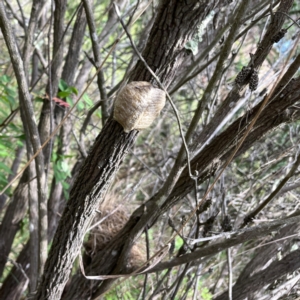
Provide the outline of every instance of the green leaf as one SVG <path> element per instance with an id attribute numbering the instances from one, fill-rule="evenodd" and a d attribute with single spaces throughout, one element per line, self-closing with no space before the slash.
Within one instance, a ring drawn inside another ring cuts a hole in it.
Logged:
<path id="1" fill-rule="evenodd" d="M 15 106 L 16 102 L 15 98 L 9 95 L 8 94 L 8 98 L 7 96 L 9 103 L 13 106 Z"/>
<path id="2" fill-rule="evenodd" d="M 74 87 L 70 86 L 69 88 L 71 89 L 72 93 L 76 95 L 77 97 L 78 95 L 78 90 Z"/>
<path id="3" fill-rule="evenodd" d="M 83 96 L 83 100 L 84 100 L 88 107 L 88 108 L 93 106 L 94 104 L 91 98 L 89 98 L 89 96 L 85 93 Z"/>
<path id="4" fill-rule="evenodd" d="M 65 158 L 63 159 L 68 158 L 72 158 L 76 156 L 74 155 L 68 154 L 70 155 L 61 155 L 61 157 Z"/>
<path id="5" fill-rule="evenodd" d="M 63 190 L 64 196 L 66 199 L 67 201 L 69 197 L 69 189 L 70 185 L 66 182 L 64 181 L 62 182 L 61 183 L 63 187 Z"/>
<path id="6" fill-rule="evenodd" d="M 77 109 L 80 111 L 82 111 L 85 107 L 83 103 L 81 102 L 80 101 L 77 105 Z"/>
<path id="7" fill-rule="evenodd" d="M 37 102 L 43 102 L 44 100 L 44 99 L 38 96 L 33 99 Z"/>
<path id="8" fill-rule="evenodd" d="M 65 173 L 68 178 L 71 174 L 70 170 L 69 165 L 64 159 L 61 163 L 61 170 Z"/>
<path id="9" fill-rule="evenodd" d="M 22 134 L 14 137 L 18 139 L 18 140 L 25 141 L 26 139 L 26 138 L 25 134 Z"/>
<path id="10" fill-rule="evenodd" d="M 2 158 L 10 156 L 9 155 L 9 151 L 8 153 L 7 149 L 0 149 L 0 155 Z"/>
<path id="11" fill-rule="evenodd" d="M 102 114 L 101 110 L 98 109 L 95 114 L 100 120 L 102 118 Z"/>
<path id="12" fill-rule="evenodd" d="M 7 111 L 4 110 L 0 108 L 0 113 L 2 113 L 5 117 L 6 118 L 8 114 Z M 1 123 L 2 123 L 2 122 L 1 121 Z"/>
<path id="13" fill-rule="evenodd" d="M 55 179 L 59 182 L 63 181 L 64 180 L 64 176 L 63 175 L 60 171 L 60 169 L 58 165 L 54 165 L 53 167 Z"/>
<path id="14" fill-rule="evenodd" d="M 68 87 L 67 83 L 62 79 L 61 78 L 59 84 L 59 88 L 61 91 L 65 91 Z"/>
<path id="15" fill-rule="evenodd" d="M 0 188 L 2 186 L 3 187 L 7 184 L 7 180 L 5 176 L 1 174 L 0 177 Z"/>
<path id="16" fill-rule="evenodd" d="M 58 92 L 58 97 L 62 98 L 66 98 L 72 94 L 68 91 L 60 91 L 62 92 Z"/>
<path id="17" fill-rule="evenodd" d="M 17 132 L 22 132 L 22 131 L 18 126 L 11 122 L 9 124 L 9 128 Z"/>
<path id="18" fill-rule="evenodd" d="M 208 288 L 206 287 L 202 287 L 201 290 L 201 299 L 206 300 L 211 300 L 213 296 L 210 292 Z"/>
<path id="19" fill-rule="evenodd" d="M 15 89 L 13 89 L 8 86 L 6 86 L 5 89 L 7 95 L 14 97 L 16 97 L 17 94 L 16 93 Z"/>
<path id="20" fill-rule="evenodd" d="M 10 77 L 6 75 L 2 75 L 1 77 L 0 75 L 0 82 L 4 84 L 8 83 L 11 79 L 10 78 Z"/>
<path id="21" fill-rule="evenodd" d="M 10 168 L 4 164 L 5 163 L 0 162 L 0 169 L 1 169 L 10 174 L 12 174 L 12 172 Z"/>

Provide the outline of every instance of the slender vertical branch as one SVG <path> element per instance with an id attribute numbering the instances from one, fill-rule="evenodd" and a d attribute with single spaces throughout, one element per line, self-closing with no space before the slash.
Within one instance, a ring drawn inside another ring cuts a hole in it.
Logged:
<path id="1" fill-rule="evenodd" d="M 101 64 L 100 49 L 98 41 L 98 38 L 96 30 L 96 26 L 90 1 L 88 0 L 83 0 L 83 4 L 84 6 L 91 38 L 93 52 L 95 61 L 95 66 L 97 70 L 99 68 Z M 105 81 L 103 72 L 102 70 L 98 73 L 97 78 L 97 82 L 100 93 L 101 98 L 102 120 L 102 125 L 104 125 L 107 120 L 109 116 L 108 105 L 108 100 L 105 85 Z"/>
<path id="2" fill-rule="evenodd" d="M 25 118 L 24 123 L 28 128 L 30 137 L 28 137 L 31 141 L 34 152 L 38 151 L 40 147 L 40 138 L 35 118 L 30 94 L 29 93 L 27 80 L 22 59 L 19 52 L 10 23 L 7 17 L 3 3 L 2 1 L 0 4 L 0 25 L 6 44 L 8 48 L 20 92 L 20 97 L 21 105 L 24 110 L 24 114 Z M 45 184 L 46 184 L 44 168 L 44 161 L 43 154 L 41 153 L 36 156 L 36 168 L 38 184 L 38 191 L 39 205 L 46 202 Z M 43 218 L 43 216 L 39 216 L 39 218 Z"/>
<path id="3" fill-rule="evenodd" d="M 190 125 L 185 137 L 187 144 L 189 144 L 192 136 L 196 128 L 200 118 L 206 105 L 213 95 L 213 92 L 217 83 L 220 79 L 223 71 L 225 67 L 225 63 L 229 55 L 236 36 L 240 27 L 240 23 L 244 15 L 245 15 L 248 4 L 248 1 L 242 1 L 237 10 L 234 19 L 233 23 L 226 41 L 222 52 L 217 63 L 214 73 L 200 101 L 197 109 L 190 124 Z M 160 191 L 156 196 L 157 200 L 158 200 L 162 203 L 164 202 L 167 196 L 169 196 L 174 186 L 186 164 L 185 161 L 186 158 L 184 145 L 182 145 L 175 162 L 165 183 L 163 187 Z"/>
<path id="4" fill-rule="evenodd" d="M 232 300 L 232 283 L 233 279 L 232 268 L 232 263 L 231 250 L 229 247 L 227 250 L 227 256 L 228 272 L 228 300 Z"/>

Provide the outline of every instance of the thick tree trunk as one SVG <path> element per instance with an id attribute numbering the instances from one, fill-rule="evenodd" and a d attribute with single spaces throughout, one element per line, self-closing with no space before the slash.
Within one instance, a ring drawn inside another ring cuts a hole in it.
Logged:
<path id="1" fill-rule="evenodd" d="M 47 261 L 39 290 L 35 299 L 59 299 L 68 278 L 73 263 L 79 252 L 83 238 L 93 217 L 99 199 L 103 199 L 108 188 L 126 153 L 135 140 L 138 132 L 134 131 L 127 134 L 123 130 L 122 126 L 113 120 L 109 120 L 98 137 L 88 157 L 85 162 L 70 194 L 67 206 L 60 221 Z"/>
<path id="2" fill-rule="evenodd" d="M 182 175 L 177 184 L 174 190 L 167 199 L 163 207 L 157 207 L 152 197 L 145 205 L 145 209 L 139 207 L 132 215 L 129 221 L 121 231 L 107 246 L 107 247 L 93 257 L 92 263 L 86 269 L 86 273 L 90 275 L 101 275 L 110 273 L 112 271 L 117 259 L 124 250 L 128 241 L 133 241 L 137 232 L 142 232 L 145 224 L 144 220 L 152 220 L 157 218 L 162 215 L 165 211 L 175 204 L 194 188 L 193 181 L 189 178 L 187 170 Z M 299 112 L 297 116 L 294 112 L 287 114 L 283 110 L 292 105 L 299 99 L 299 93 L 300 77 L 290 83 L 282 93 L 284 97 L 271 102 L 268 112 L 260 118 L 257 124 L 257 129 L 252 132 L 237 155 L 243 153 L 250 148 L 252 144 L 268 132 L 283 122 L 287 122 L 300 117 Z M 250 115 L 244 116 L 234 122 L 231 126 L 212 142 L 214 146 L 207 146 L 192 162 L 193 168 L 199 167 L 199 174 L 203 174 L 199 178 L 199 184 L 212 175 L 212 174 L 220 164 L 224 163 L 232 151 L 230 146 L 237 135 L 241 124 L 248 118 L 248 122 L 256 112 L 259 106 L 259 104 Z M 71 284 L 63 299 L 67 300 L 76 299 L 84 299 L 93 293 L 93 288 L 99 285 L 99 281 L 88 281 L 80 274 L 73 277 Z M 283 114 L 278 116 L 278 110 L 274 108 L 281 105 Z M 109 285 L 110 280 L 106 280 L 100 288 L 105 290 L 105 285 Z M 219 162 L 214 162 L 214 157 L 219 157 Z M 212 148 L 216 151 L 212 154 Z M 112 253 L 118 254 L 113 257 Z M 228 150 L 224 154 L 224 149 Z"/>
<path id="3" fill-rule="evenodd" d="M 123 158 L 134 141 L 137 135 L 136 130 L 126 134 L 121 126 L 114 120 L 109 120 L 97 138 L 89 156 L 86 160 L 70 194 L 70 199 L 57 229 L 37 294 L 35 299 L 59 299 L 67 281 L 74 261 L 80 249 L 84 235 L 92 219 L 95 209 L 103 198 L 107 189 L 120 165 Z M 167 87 L 172 80 L 186 53 L 184 46 L 194 33 L 199 23 L 205 18 L 208 13 L 222 1 L 216 1 L 211 5 L 209 0 L 200 4 L 197 0 L 185 1 L 170 1 L 164 0 L 161 4 L 146 47 L 143 55 L 149 65 L 160 77 L 163 84 Z M 140 61 L 132 75 L 131 80 L 144 80 L 151 81 L 152 77 Z"/>

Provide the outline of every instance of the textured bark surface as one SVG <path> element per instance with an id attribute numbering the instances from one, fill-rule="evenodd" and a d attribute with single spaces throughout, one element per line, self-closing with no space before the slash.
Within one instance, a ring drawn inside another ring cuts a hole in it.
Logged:
<path id="1" fill-rule="evenodd" d="M 274 221 L 267 224 L 260 225 L 253 227 L 244 229 L 234 232 L 229 233 L 223 237 L 207 246 L 200 249 L 191 253 L 185 254 L 179 257 L 177 257 L 167 262 L 163 262 L 153 268 L 148 272 L 154 272 L 164 270 L 173 266 L 176 266 L 191 262 L 195 265 L 201 263 L 201 258 L 209 257 L 229 248 L 244 242 L 259 238 L 264 237 L 270 233 L 276 231 L 284 230 L 285 227 L 289 226 L 294 226 L 299 223 L 300 217 L 296 216 L 294 217 L 288 218 Z M 277 276 L 280 277 L 282 273 L 278 273 Z"/>
<path id="2" fill-rule="evenodd" d="M 26 288 L 29 280 L 28 276 L 30 272 L 30 264 L 28 263 L 30 259 L 30 240 L 24 247 L 19 255 L 15 265 L 10 273 L 6 278 L 0 290 L 0 299 L 20 300 L 22 294 Z"/>
<path id="3" fill-rule="evenodd" d="M 227 1 L 214 1 L 214 4 L 209 1 L 204 1 L 201 3 L 192 0 L 188 1 L 178 1 L 172 0 L 170 1 L 162 1 L 153 26 L 143 53 L 143 56 L 151 68 L 159 77 L 164 86 L 168 87 L 171 83 L 179 66 L 182 64 L 183 60 L 187 53 L 184 47 L 187 41 L 191 39 L 201 21 L 204 20 L 209 12 L 216 7 L 225 3 Z M 142 62 L 138 61 L 130 79 L 134 81 L 142 80 L 147 81 L 153 81 L 152 76 L 144 66 Z"/>
<path id="4" fill-rule="evenodd" d="M 295 250 L 280 260 L 273 262 L 270 266 L 263 270 L 257 273 L 249 278 L 241 284 L 234 286 L 232 290 L 232 295 L 233 299 L 237 300 L 241 300 L 245 299 L 254 293 L 252 291 L 257 291 L 267 284 L 271 284 L 274 280 L 278 279 L 279 275 L 282 276 L 295 271 L 300 267 L 300 259 L 299 261 L 300 250 Z M 224 293 L 218 297 L 214 298 L 214 300 L 227 300 L 229 295 Z"/>
<path id="5" fill-rule="evenodd" d="M 146 1 L 113 0 L 98 2 L 87 0 L 77 3 L 55 0 L 51 2 L 34 0 L 30 2 L 18 1 L 11 4 L 8 0 L 0 5 L 0 27 L 5 41 L 1 66 L 4 76 L 0 76 L 0 133 L 0 153 L 3 144 L 12 150 L 1 160 L 15 173 L 15 162 L 24 165 L 26 158 L 14 162 L 15 139 L 24 144 L 23 131 L 26 137 L 27 159 L 31 158 L 39 144 L 39 133 L 43 142 L 58 123 L 61 131 L 44 149 L 40 156 L 5 194 L 7 202 L 0 216 L 0 299 L 16 299 L 99 299 L 119 296 L 119 291 L 136 299 L 174 299 L 197 298 L 207 286 L 210 294 L 226 299 L 233 288 L 234 297 L 251 299 L 269 297 L 279 299 L 280 295 L 299 289 L 297 271 L 281 277 L 296 268 L 291 250 L 299 244 L 296 234 L 299 222 L 299 204 L 295 200 L 299 195 L 299 164 L 300 76 L 299 34 L 296 23 L 300 15 L 300 2 L 289 0 L 262 1 L 220 0 L 155 0 L 142 14 Z M 119 5 L 122 19 L 128 24 L 128 30 L 142 55 L 169 91 L 177 108 L 181 126 L 169 103 L 148 130 L 126 134 L 118 123 L 109 117 L 113 102 L 122 86 L 129 81 L 146 81 L 158 85 L 137 54 L 127 31 L 118 40 L 123 29 L 113 4 Z M 59 124 L 68 109 L 66 103 L 58 104 L 60 98 L 69 102 L 87 83 L 89 88 L 76 104 L 64 124 Z M 85 274 L 95 276 L 116 275 L 127 280 L 87 280 L 75 260 L 81 250 L 83 255 Z M 159 264 L 146 260 L 158 249 L 171 241 L 169 255 L 159 257 Z M 10 89 L 20 92 L 2 112 L 2 105 Z M 255 123 L 239 150 L 234 151 L 254 118 Z M 144 275 L 132 276 L 143 262 L 150 268 Z M 103 57 L 105 62 L 97 80 L 93 76 Z M 50 248 L 47 243 L 52 247 L 43 277 L 39 277 Z M 274 291 L 266 287 L 271 280 L 279 284 Z M 50 97 L 43 103 L 38 102 L 46 92 Z M 57 89 L 60 78 L 67 82 L 68 88 L 63 84 Z M 266 98 L 269 102 L 261 112 L 260 107 Z M 278 262 L 278 250 L 286 264 Z M 88 153 L 85 148 L 93 144 L 96 136 L 96 142 Z M 252 221 L 241 229 L 243 220 Z M 179 129 L 186 139 L 184 144 L 179 134 Z M 35 126 L 34 117 L 39 121 L 39 127 Z M 130 155 L 122 162 L 131 146 Z M 2 113 L 9 116 L 2 122 Z M 0 173 L 0 188 L 4 184 Z M 47 183 L 41 183 L 45 173 Z M 227 265 L 223 255 L 227 250 Z M 186 168 L 189 155 L 191 166 Z M 184 244 L 178 249 L 180 238 Z M 277 193 L 286 182 L 286 188 Z M 267 209 L 261 205 L 269 202 Z"/>
<path id="6" fill-rule="evenodd" d="M 228 94 L 219 108 L 211 121 L 201 132 L 196 138 L 195 136 L 195 142 L 192 146 L 192 150 L 194 150 L 200 145 L 204 144 L 206 140 L 214 131 L 223 120 L 228 113 L 234 105 L 242 96 L 243 92 L 245 88 L 251 79 L 246 77 L 243 83 L 235 84 L 232 90 Z M 249 62 L 248 67 L 255 68 L 259 69 L 266 58 L 269 54 L 274 44 L 273 37 L 281 30 L 285 20 L 286 20 L 286 16 L 282 13 L 276 13 L 273 18 L 266 32 L 263 37 L 259 47 L 257 49 L 253 55 L 253 60 Z M 293 0 L 285 0 L 281 1 L 278 10 L 285 13 L 288 13 L 293 3 Z"/>
<path id="7" fill-rule="evenodd" d="M 265 266 L 268 261 L 272 258 L 278 253 L 278 249 L 282 247 L 287 244 L 288 244 L 289 240 L 287 239 L 283 239 L 283 237 L 287 237 L 297 232 L 299 228 L 299 224 L 298 223 L 283 227 L 273 238 L 276 242 L 266 246 L 258 250 L 255 255 L 244 268 L 236 282 L 236 285 L 240 285 L 243 281 L 248 280 L 249 277 L 253 275 L 255 271 L 257 272 Z"/>
<path id="8" fill-rule="evenodd" d="M 46 265 L 45 271 L 35 299 L 59 299 L 67 280 L 73 263 L 79 251 L 84 236 L 96 207 L 102 199 L 124 156 L 135 139 L 137 132 L 133 131 L 128 134 L 124 133 L 122 127 L 113 120 L 109 120 L 102 130 L 95 143 L 71 192 L 69 201 L 58 227 Z M 172 80 L 183 59 L 185 52 L 184 46 L 187 40 L 191 38 L 196 29 L 197 24 L 206 17 L 207 13 L 220 3 L 208 4 L 209 0 L 199 5 L 199 1 L 163 1 L 160 7 L 143 55 L 149 65 L 159 76 L 163 84 L 167 87 Z M 142 80 L 151 81 L 151 76 L 142 63 L 139 61 L 129 80 Z M 116 262 L 115 258 L 107 269 L 109 273 Z"/>
<path id="9" fill-rule="evenodd" d="M 134 141 L 137 135 L 137 131 L 133 131 L 127 134 L 124 132 L 122 127 L 115 120 L 109 120 L 96 140 L 96 141 L 77 178 L 71 191 L 67 206 L 59 223 L 46 264 L 45 269 L 38 292 L 35 297 L 37 299 L 59 299 L 68 278 L 73 263 L 79 252 L 83 239 L 100 199 L 103 199 L 106 191 L 121 163 L 124 156 Z"/>
<path id="10" fill-rule="evenodd" d="M 12 198 L 11 202 L 8 207 L 5 215 L 0 225 L 0 237 L 1 235 L 0 244 L 0 275 L 1 277 L 9 254 L 14 238 L 21 225 L 21 223 L 27 211 L 28 207 L 28 202 L 27 204 L 28 196 L 28 189 L 27 184 L 29 177 L 29 170 L 23 174 Z"/>
<path id="11" fill-rule="evenodd" d="M 93 275 L 108 274 L 115 263 L 116 258 L 120 255 L 125 244 L 134 237 L 143 230 L 143 220 L 153 220 L 160 216 L 169 208 L 180 200 L 193 189 L 194 183 L 189 177 L 186 170 L 182 175 L 173 192 L 167 199 L 164 206 L 160 208 L 150 199 L 146 204 L 146 210 L 139 209 L 133 213 L 129 221 L 123 229 L 109 244 L 105 249 L 95 255 L 91 264 L 86 270 L 86 274 Z M 197 156 L 192 162 L 193 167 L 202 167 L 198 169 L 201 175 L 198 182 L 202 182 L 207 178 L 211 176 L 220 165 L 220 163 L 225 161 L 231 153 L 231 149 L 234 145 L 233 140 L 240 128 L 240 124 L 244 122 L 246 118 L 251 119 L 255 114 L 258 108 L 257 106 L 250 115 L 242 117 L 236 121 L 218 137 Z M 299 78 L 290 82 L 283 93 L 284 98 L 278 98 L 270 103 L 270 107 L 265 116 L 262 115 L 253 131 L 246 140 L 242 148 L 237 155 L 245 152 L 255 142 L 270 130 L 282 123 L 293 119 L 297 116 L 292 113 L 288 115 L 284 113 L 282 117 L 278 116 L 278 107 L 282 107 L 282 111 L 300 99 L 299 90 L 300 79 Z M 88 296 L 92 293 L 94 284 L 96 289 L 98 282 L 87 281 L 80 273 L 73 280 L 63 299 L 80 299 Z M 220 246 L 213 246 L 202 251 L 193 253 L 195 255 L 186 256 L 187 260 L 178 259 L 179 264 L 183 264 L 213 253 L 219 252 Z M 253 236 L 245 234 L 244 239 L 236 238 L 238 239 L 230 238 L 228 246 L 243 242 L 259 235 L 264 236 L 269 232 L 263 228 L 260 233 L 256 231 Z M 110 280 L 106 280 L 99 289 L 104 291 L 109 284 Z M 272 231 L 279 227 L 276 224 Z M 219 161 L 215 161 L 215 157 L 219 157 Z M 167 265 L 163 265 L 162 269 L 167 268 Z M 117 253 L 116 257 L 111 254 Z M 224 149 L 228 150 L 224 154 Z"/>
<path id="12" fill-rule="evenodd" d="M 0 246 L 0 274 L 4 268 L 8 255 L 11 250 L 13 240 L 28 209 L 28 191 L 27 187 L 21 188 L 21 186 L 26 185 L 29 181 L 27 171 L 21 176 L 20 187 L 15 190 L 15 195 L 7 210 L 4 218 L 0 226 L 0 232 L 6 233 L 1 235 Z M 0 295 L 4 295 L 2 299 L 19 299 L 20 295 L 26 288 L 28 281 L 24 275 L 29 276 L 30 270 L 28 267 L 30 256 L 29 240 L 17 258 L 18 267 L 14 267 L 11 273 L 5 280 L 0 290 Z M 78 59 L 80 52 L 86 25 L 85 15 L 82 8 L 78 14 L 75 24 L 68 52 L 64 66 L 62 75 L 62 79 L 72 86 L 78 65 Z M 56 230 L 61 211 L 63 210 L 66 201 L 63 196 L 63 191 L 61 183 L 57 183 L 54 177 L 48 205 L 48 240 L 51 241 Z M 60 137 L 61 141 L 57 154 L 62 156 L 69 150 L 72 125 L 72 118 L 69 118 L 61 129 Z M 56 118 L 63 115 L 64 111 L 61 107 L 56 107 Z M 74 173 L 78 174 L 78 163 L 74 168 Z M 62 38 L 63 28 L 58 28 L 60 31 L 60 38 Z M 33 74 L 32 82 L 35 82 L 37 74 Z M 58 41 L 56 47 L 58 50 L 61 46 Z M 60 68 L 60 64 L 56 64 L 56 70 Z M 30 174 L 34 174 L 34 170 Z"/>

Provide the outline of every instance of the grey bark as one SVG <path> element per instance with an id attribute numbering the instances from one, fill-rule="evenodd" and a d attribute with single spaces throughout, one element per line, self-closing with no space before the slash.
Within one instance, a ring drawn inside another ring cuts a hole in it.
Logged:
<path id="1" fill-rule="evenodd" d="M 124 156 L 135 139 L 137 132 L 133 131 L 128 134 L 124 133 L 122 127 L 111 119 L 106 124 L 97 139 L 90 154 L 86 160 L 80 174 L 75 183 L 70 195 L 70 199 L 59 224 L 47 262 L 45 271 L 35 299 L 59 299 L 67 280 L 73 263 L 81 246 L 83 237 L 96 207 L 103 198 L 104 193 L 115 174 Z M 198 6 L 198 1 L 190 1 L 187 6 L 186 1 L 176 1 L 176 5 L 171 1 L 163 1 L 151 33 L 143 55 L 152 69 L 160 73 L 160 77 L 165 87 L 170 83 L 185 54 L 184 46 L 186 41 L 191 37 L 195 30 L 200 18 L 204 17 L 214 6 L 205 4 Z M 151 78 L 141 62 L 138 63 L 131 80 L 150 80 Z M 171 29 L 168 25 L 172 18 L 179 27 Z M 120 151 L 117 155 L 115 150 Z M 160 46 L 157 54 L 158 45 Z"/>
<path id="2" fill-rule="evenodd" d="M 237 300 L 241 300 L 245 299 L 251 295 L 256 291 L 260 289 L 266 285 L 271 283 L 285 274 L 293 272 L 297 270 L 300 266 L 300 259 L 299 261 L 300 250 L 295 250 L 278 261 L 274 261 L 270 266 L 252 276 L 245 281 L 238 285 L 235 285 L 232 290 L 233 294 L 233 299 Z M 223 294 L 213 299 L 216 300 L 228 300 L 228 295 Z"/>

